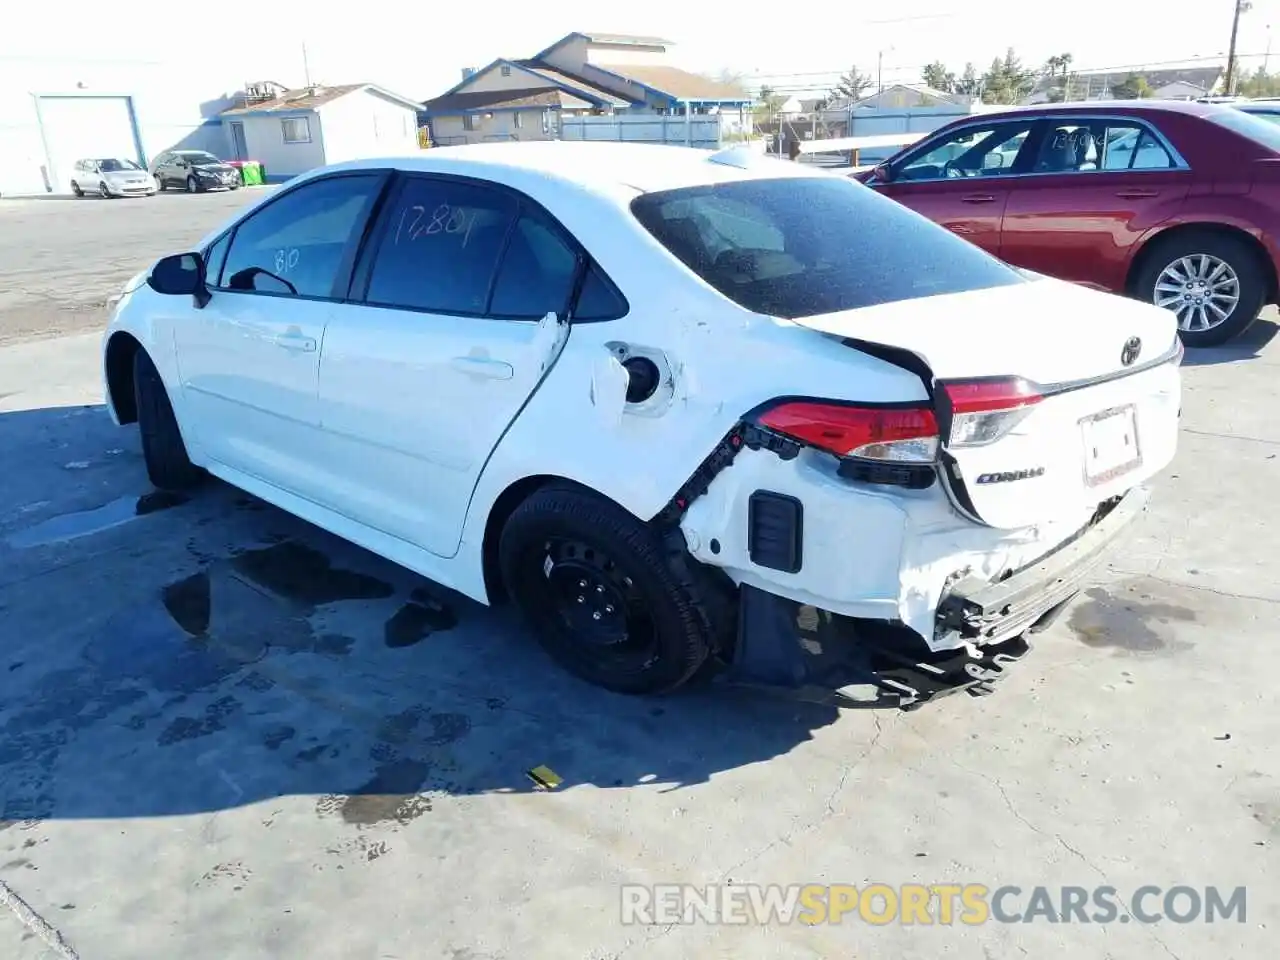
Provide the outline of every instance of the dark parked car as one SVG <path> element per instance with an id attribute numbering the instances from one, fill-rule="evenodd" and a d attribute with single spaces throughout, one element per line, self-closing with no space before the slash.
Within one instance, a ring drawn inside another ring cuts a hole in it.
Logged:
<path id="1" fill-rule="evenodd" d="M 1135 101 L 1036 106 L 974 116 L 951 123 L 869 171 L 856 174 L 864 182 L 1016 266 L 1112 292 L 1135 296 L 1176 312 L 1183 341 L 1192 347 L 1223 343 L 1249 327 L 1265 304 L 1280 301 L 1277 279 L 1280 256 L 1280 127 L 1227 105 L 1166 101 Z"/>
<path id="2" fill-rule="evenodd" d="M 208 152 L 193 150 L 178 150 L 163 152 L 155 158 L 151 170 L 159 189 L 164 190 L 170 187 L 180 187 L 192 193 L 216 188 L 237 189 L 242 183 L 239 171 Z"/>

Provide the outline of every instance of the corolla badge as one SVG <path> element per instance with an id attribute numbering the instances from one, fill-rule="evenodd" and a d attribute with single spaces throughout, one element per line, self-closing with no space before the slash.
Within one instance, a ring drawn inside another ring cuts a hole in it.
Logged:
<path id="1" fill-rule="evenodd" d="M 1045 474 L 1045 468 L 1042 466 L 1018 470 L 982 474 L 976 478 L 976 483 L 982 485 L 1013 482 L 1041 477 Z"/>
<path id="2" fill-rule="evenodd" d="M 1142 342 L 1140 338 L 1136 337 L 1131 337 L 1125 343 L 1122 349 L 1121 356 L 1121 361 L 1124 366 L 1130 366 L 1136 361 L 1140 354 L 1142 346 Z"/>

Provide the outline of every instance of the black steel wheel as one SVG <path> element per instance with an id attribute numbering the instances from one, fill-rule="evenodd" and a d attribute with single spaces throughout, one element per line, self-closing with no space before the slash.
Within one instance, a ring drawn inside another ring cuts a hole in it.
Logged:
<path id="1" fill-rule="evenodd" d="M 583 679 L 607 689 L 632 694 L 668 692 L 686 682 L 706 660 L 719 632 L 703 583 L 682 575 L 668 562 L 660 537 L 647 525 L 608 500 L 582 488 L 556 485 L 539 489 L 513 513 L 503 530 L 499 544 L 499 557 L 505 586 L 534 628 L 541 644 L 557 662 Z"/>

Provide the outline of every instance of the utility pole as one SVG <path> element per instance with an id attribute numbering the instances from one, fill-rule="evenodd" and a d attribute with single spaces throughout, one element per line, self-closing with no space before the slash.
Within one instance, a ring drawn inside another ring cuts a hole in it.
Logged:
<path id="1" fill-rule="evenodd" d="M 1237 58 L 1236 53 L 1239 23 L 1242 14 L 1248 12 L 1251 6 L 1250 0 L 1235 0 L 1233 20 L 1229 46 L 1225 83 L 1225 94 L 1229 96 L 1234 95 L 1237 77 Z"/>
<path id="2" fill-rule="evenodd" d="M 306 44 L 304 41 L 301 45 L 304 74 L 305 87 L 309 89 L 311 86 L 311 81 Z"/>

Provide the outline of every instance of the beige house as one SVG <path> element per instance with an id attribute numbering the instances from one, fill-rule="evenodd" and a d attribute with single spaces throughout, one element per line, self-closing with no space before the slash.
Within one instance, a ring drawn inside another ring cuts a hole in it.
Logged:
<path id="1" fill-rule="evenodd" d="M 478 71 L 465 71 L 461 83 L 423 105 L 434 144 L 447 145 L 501 140 L 558 139 L 563 121 L 572 118 L 670 115 L 693 116 L 728 113 L 745 121 L 754 98 L 744 90 L 670 65 L 667 55 L 671 42 L 655 37 L 573 32 L 527 60 L 498 59 Z"/>

